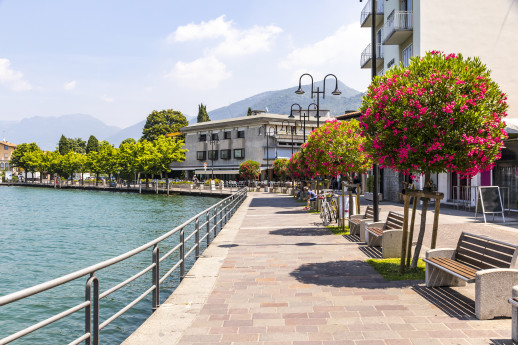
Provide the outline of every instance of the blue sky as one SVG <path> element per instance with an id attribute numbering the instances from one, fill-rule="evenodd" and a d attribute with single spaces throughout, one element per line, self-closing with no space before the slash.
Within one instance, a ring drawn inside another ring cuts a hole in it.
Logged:
<path id="1" fill-rule="evenodd" d="M 127 127 L 145 119 L 151 111 L 172 108 L 194 117 L 200 102 L 206 104 L 209 111 L 264 91 L 281 89 L 296 85 L 301 74 L 309 71 L 317 81 L 328 73 L 334 73 L 343 83 L 364 92 L 370 80 L 370 70 L 359 69 L 360 53 L 369 44 L 370 30 L 359 28 L 360 10 L 366 5 L 357 0 L 285 1 L 258 0 L 178 1 L 152 0 L 143 1 L 95 0 L 0 0 L 0 120 L 15 120 L 35 116 L 55 116 L 77 113 L 89 114 L 111 125 Z"/>

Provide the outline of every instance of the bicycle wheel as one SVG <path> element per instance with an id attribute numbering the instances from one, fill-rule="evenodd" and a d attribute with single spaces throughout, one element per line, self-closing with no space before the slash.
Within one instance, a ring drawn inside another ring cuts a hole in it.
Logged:
<path id="1" fill-rule="evenodd" d="M 333 197 L 332 204 L 332 208 L 331 206 L 332 213 L 331 213 L 334 220 L 335 221 L 339 220 L 338 219 L 338 209 L 337 200 L 334 198 Z"/>

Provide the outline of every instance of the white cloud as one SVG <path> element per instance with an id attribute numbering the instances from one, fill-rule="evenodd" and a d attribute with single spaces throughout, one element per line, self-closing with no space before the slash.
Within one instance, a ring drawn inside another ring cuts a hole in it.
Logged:
<path id="1" fill-rule="evenodd" d="M 217 87 L 220 82 L 230 77 L 231 73 L 220 59 L 251 54 L 263 51 L 269 51 L 276 35 L 282 32 L 281 28 L 275 25 L 263 26 L 255 26 L 246 30 L 237 30 L 231 20 L 225 20 L 225 14 L 215 19 L 197 24 L 192 23 L 187 25 L 178 27 L 175 32 L 171 33 L 167 39 L 169 43 L 182 42 L 205 39 L 219 39 L 215 46 L 205 49 L 203 56 L 191 62 L 177 62 L 174 69 L 165 77 L 178 80 L 193 86 L 202 87 L 206 89 Z"/>
<path id="2" fill-rule="evenodd" d="M 107 103 L 110 103 L 114 102 L 114 99 L 110 97 L 106 96 L 108 95 L 103 95 L 99 98 L 103 101 Z"/>
<path id="3" fill-rule="evenodd" d="M 183 83 L 183 85 L 200 89 L 212 89 L 217 87 L 221 81 L 227 79 L 231 76 L 231 72 L 227 71 L 226 65 L 221 62 L 214 55 L 209 55 L 190 62 L 177 62 L 174 68 L 166 77 Z"/>
<path id="4" fill-rule="evenodd" d="M 0 83 L 8 86 L 11 90 L 16 91 L 27 91 L 32 89 L 31 84 L 23 79 L 23 75 L 21 72 L 13 70 L 10 67 L 11 64 L 9 59 L 0 58 Z"/>
<path id="5" fill-rule="evenodd" d="M 74 80 L 69 82 L 65 84 L 64 85 L 64 90 L 73 90 L 76 86 L 77 82 Z"/>
<path id="6" fill-rule="evenodd" d="M 225 21 L 225 15 L 223 15 L 207 22 L 202 21 L 200 24 L 191 23 L 187 25 L 178 27 L 175 32 L 171 33 L 168 37 L 168 42 L 183 42 L 193 40 L 197 40 L 209 38 L 216 38 L 227 35 L 231 31 L 232 21 Z"/>
<path id="7" fill-rule="evenodd" d="M 328 73 L 337 73 L 342 74 L 347 80 L 341 80 L 350 86 L 359 90 L 363 90 L 368 85 L 371 75 L 360 68 L 360 59 L 362 51 L 366 48 L 370 40 L 369 37 L 370 31 L 363 29 L 355 22 L 346 26 L 344 25 L 331 35 L 326 37 L 319 41 L 303 47 L 294 49 L 284 60 L 279 63 L 279 68 L 290 72 L 297 81 L 301 74 L 305 72 L 311 72 L 313 76 L 320 80 L 317 76 L 321 75 L 322 77 Z"/>
<path id="8" fill-rule="evenodd" d="M 224 41 L 214 48 L 214 54 L 221 56 L 237 56 L 251 54 L 262 51 L 269 51 L 275 37 L 277 35 L 283 31 L 280 27 L 273 25 L 265 26 L 255 26 L 248 30 L 241 31 L 232 29 L 225 37 Z"/>

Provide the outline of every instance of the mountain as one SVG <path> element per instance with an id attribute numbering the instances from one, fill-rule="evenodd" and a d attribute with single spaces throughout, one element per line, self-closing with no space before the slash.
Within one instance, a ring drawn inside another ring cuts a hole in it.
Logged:
<path id="1" fill-rule="evenodd" d="M 35 117 L 25 118 L 18 122 L 4 121 L 0 123 L 0 133 L 2 137 L 13 143 L 17 144 L 27 142 L 36 142 L 41 149 L 48 150 L 54 150 L 57 146 L 62 133 L 65 137 L 80 138 L 87 141 L 90 135 L 94 135 L 98 140 L 104 140 L 122 130 L 119 127 L 107 125 L 90 115 L 82 114 L 72 114 L 55 117 Z"/>
<path id="2" fill-rule="evenodd" d="M 254 110 L 267 110 L 271 113 L 284 114 L 289 114 L 292 104 L 296 103 L 300 104 L 303 109 L 308 107 L 312 102 L 316 103 L 316 94 L 314 99 L 311 99 L 311 85 L 303 85 L 302 87 L 306 94 L 300 95 L 294 93 L 299 86 L 281 90 L 264 92 L 234 103 L 228 106 L 209 111 L 210 120 L 217 120 L 242 116 L 246 116 L 249 106 Z M 343 93 L 339 96 L 330 95 L 335 86 L 334 79 L 326 84 L 326 98 L 322 99 L 322 93 L 320 96 L 320 109 L 325 109 L 330 110 L 331 115 L 337 115 L 344 114 L 346 110 L 357 110 L 361 103 L 362 93 L 347 86 L 339 81 L 338 88 Z M 314 90 L 318 87 L 322 90 L 323 81 L 314 82 Z"/>
<path id="3" fill-rule="evenodd" d="M 133 138 L 138 141 L 142 136 L 142 131 L 147 120 L 142 121 L 136 124 L 121 130 L 110 136 L 106 140 L 112 144 L 117 146 L 124 140 L 128 138 Z"/>

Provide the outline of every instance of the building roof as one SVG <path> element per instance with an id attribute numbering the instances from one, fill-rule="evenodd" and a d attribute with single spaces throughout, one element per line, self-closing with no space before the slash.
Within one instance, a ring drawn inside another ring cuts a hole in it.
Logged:
<path id="1" fill-rule="evenodd" d="M 17 145 L 4 140 L 2 141 L 0 141 L 0 145 L 4 145 L 13 147 L 17 147 Z"/>
<path id="2" fill-rule="evenodd" d="M 181 132 L 201 131 L 213 129 L 217 128 L 218 129 L 225 127 L 233 127 L 255 125 L 261 125 L 267 123 L 271 123 L 275 122 L 279 123 L 283 120 L 290 120 L 286 114 L 261 113 L 256 115 L 237 117 L 226 119 L 210 121 L 193 124 L 180 129 Z M 311 116 L 309 120 L 307 118 L 305 123 L 316 124 L 317 120 L 314 116 Z M 324 122 L 327 117 L 321 117 L 319 121 Z M 294 120 L 298 120 L 298 116 L 296 115 Z M 319 109 L 322 111 L 327 112 L 328 110 Z"/>
<path id="3" fill-rule="evenodd" d="M 336 119 L 339 120 L 343 121 L 345 120 L 356 119 L 360 117 L 362 115 L 361 112 L 357 111 L 353 111 L 340 115 L 336 116 Z"/>

